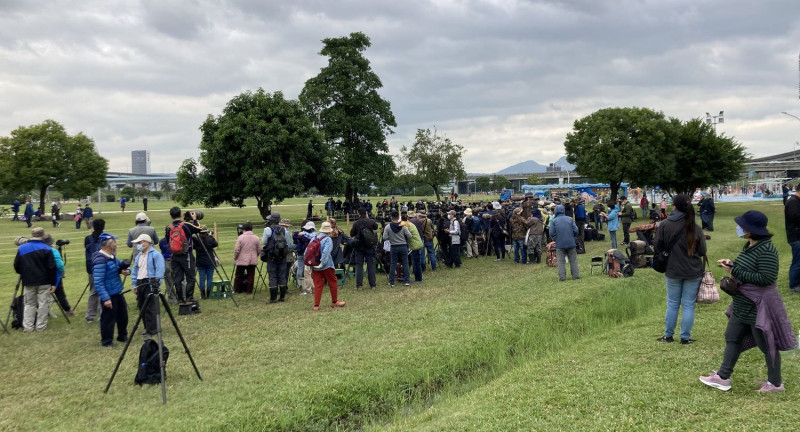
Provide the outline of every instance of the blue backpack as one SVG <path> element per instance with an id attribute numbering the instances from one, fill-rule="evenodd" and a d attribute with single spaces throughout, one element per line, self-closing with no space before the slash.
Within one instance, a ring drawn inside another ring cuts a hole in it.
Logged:
<path id="1" fill-rule="evenodd" d="M 479 234 L 482 232 L 482 228 L 481 219 L 477 216 L 472 216 L 471 222 L 470 232 L 474 234 Z"/>

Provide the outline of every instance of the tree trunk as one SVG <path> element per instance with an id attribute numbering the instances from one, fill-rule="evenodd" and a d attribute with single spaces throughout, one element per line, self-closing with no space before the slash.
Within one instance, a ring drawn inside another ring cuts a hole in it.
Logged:
<path id="1" fill-rule="evenodd" d="M 349 200 L 351 203 L 355 202 L 355 198 L 356 192 L 355 188 L 348 182 L 346 185 L 345 196 L 345 200 Z"/>
<path id="2" fill-rule="evenodd" d="M 611 181 L 609 185 L 610 185 L 611 192 L 610 197 L 610 203 L 608 204 L 614 205 L 617 201 L 617 193 L 621 182 L 617 181 Z"/>
<path id="3" fill-rule="evenodd" d="M 46 214 L 45 209 L 45 200 L 46 192 L 49 186 L 50 185 L 44 185 L 40 190 L 40 201 L 39 205 L 40 215 L 43 215 L 42 216 Z"/>
<path id="4" fill-rule="evenodd" d="M 436 201 L 440 202 L 440 194 L 438 185 L 430 184 L 433 187 L 435 195 L 436 195 Z"/>
<path id="5" fill-rule="evenodd" d="M 271 212 L 271 208 L 272 200 L 263 200 L 262 198 L 256 197 L 257 201 L 257 207 L 262 218 L 262 219 L 266 220 L 270 216 Z"/>

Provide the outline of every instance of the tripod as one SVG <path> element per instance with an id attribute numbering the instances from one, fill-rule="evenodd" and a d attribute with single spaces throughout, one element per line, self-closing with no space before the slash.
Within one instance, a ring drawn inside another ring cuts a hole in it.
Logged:
<path id="1" fill-rule="evenodd" d="M 214 266 L 214 270 L 218 277 L 222 280 L 227 280 L 232 283 L 231 279 L 226 271 L 214 249 L 213 248 L 210 252 L 207 248 L 204 241 L 200 237 L 198 234 L 194 234 L 194 236 L 197 241 L 202 247 L 205 252 L 208 256 L 213 257 Z M 238 303 L 234 297 L 233 291 L 231 287 L 230 296 L 231 300 L 233 301 L 237 308 L 239 307 Z M 220 274 L 220 268 L 223 271 Z"/>
<path id="2" fill-rule="evenodd" d="M 262 267 L 263 269 L 265 262 L 260 260 L 260 264 L 256 266 L 257 273 L 261 284 L 263 284 L 265 288 L 269 289 L 269 286 L 262 272 Z M 255 300 L 255 296 L 257 292 L 259 285 L 258 281 L 257 280 L 255 284 L 254 282 L 253 297 L 254 301 Z"/>
<path id="3" fill-rule="evenodd" d="M 103 393 L 107 393 L 115 377 L 136 332 L 138 327 L 141 322 L 150 302 L 160 300 L 170 318 L 171 322 L 196 373 L 199 380 L 203 380 L 191 355 L 189 349 L 173 315 L 166 299 L 163 294 L 159 291 L 157 283 L 154 285 L 151 281 L 147 286 L 141 285 L 138 289 L 149 289 L 135 324 L 117 363 L 106 387 Z M 165 380 L 165 364 L 163 352 L 163 348 L 162 329 L 160 321 L 160 307 L 157 307 L 155 314 L 156 331 L 159 348 L 160 380 L 163 405 L 167 403 Z"/>
<path id="4" fill-rule="evenodd" d="M 3 328 L 3 332 L 9 334 L 8 327 L 9 324 L 14 302 L 17 297 L 17 293 L 18 293 L 21 286 L 21 276 L 19 276 L 15 288 L 9 308 L 5 322 L 0 322 Z M 65 312 L 54 293 L 51 293 L 51 297 L 58 306 L 65 318 L 68 324 L 72 324 Z"/>

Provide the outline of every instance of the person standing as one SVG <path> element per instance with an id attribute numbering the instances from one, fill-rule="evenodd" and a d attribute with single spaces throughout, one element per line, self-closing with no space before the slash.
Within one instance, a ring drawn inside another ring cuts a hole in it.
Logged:
<path id="1" fill-rule="evenodd" d="M 575 207 L 574 213 L 576 225 L 578 226 L 579 233 L 578 234 L 579 237 L 584 238 L 584 232 L 585 226 L 587 222 L 587 213 L 584 202 L 581 198 L 579 198 Z"/>
<path id="2" fill-rule="evenodd" d="M 705 224 L 705 229 L 708 231 L 714 231 L 713 222 L 715 214 L 715 206 L 714 202 L 713 195 L 708 195 L 704 194 L 700 208 L 701 215 L 701 219 Z"/>
<path id="3" fill-rule="evenodd" d="M 491 218 L 491 237 L 496 256 L 496 261 L 500 261 L 505 259 L 506 252 L 505 245 L 507 233 L 506 228 L 506 219 L 502 210 L 502 206 L 497 202 L 492 203 L 493 211 Z"/>
<path id="4" fill-rule="evenodd" d="M 237 239 L 234 250 L 234 262 L 236 266 L 234 286 L 233 288 L 235 293 L 243 293 L 252 294 L 254 287 L 255 273 L 261 249 L 261 243 L 258 237 L 252 232 L 253 227 L 251 222 L 245 222 L 242 226 L 242 233 Z"/>
<path id="5" fill-rule="evenodd" d="M 424 209 L 417 213 L 417 215 L 421 225 L 420 233 L 422 237 L 424 246 L 420 253 L 421 268 L 423 272 L 426 271 L 426 262 L 430 261 L 431 271 L 436 271 L 437 263 L 433 242 L 434 236 L 434 232 L 431 220 L 427 217 L 427 213 Z"/>
<path id="6" fill-rule="evenodd" d="M 309 200 L 309 202 L 307 208 L 307 214 L 306 219 L 311 220 L 313 216 L 313 200 Z"/>
<path id="7" fill-rule="evenodd" d="M 84 221 L 86 225 L 87 229 L 91 229 L 92 225 L 93 214 L 93 210 L 90 206 L 90 202 L 87 202 L 85 207 L 83 210 L 82 218 Z"/>
<path id="8" fill-rule="evenodd" d="M 579 279 L 579 273 L 578 260 L 576 248 L 575 237 L 578 233 L 577 226 L 572 218 L 564 214 L 564 206 L 556 205 L 554 217 L 550 223 L 549 232 L 554 239 L 556 245 L 558 273 L 559 281 L 566 281 L 565 257 L 569 259 L 571 276 L 573 280 Z"/>
<path id="9" fill-rule="evenodd" d="M 148 211 L 148 198 L 149 197 L 145 196 L 142 198 L 143 210 L 144 212 Z"/>
<path id="10" fill-rule="evenodd" d="M 541 263 L 542 247 L 542 235 L 544 231 L 541 212 L 538 209 L 538 207 L 534 207 L 527 222 L 529 228 L 526 234 L 527 251 L 529 256 L 529 262 L 534 263 Z"/>
<path id="11" fill-rule="evenodd" d="M 511 231 L 514 253 L 514 262 L 517 263 L 527 264 L 527 255 L 525 241 L 528 227 L 527 222 L 522 216 L 523 210 L 521 207 L 517 207 L 513 211 L 510 219 Z"/>
<path id="12" fill-rule="evenodd" d="M 25 220 L 26 220 L 27 226 L 29 229 L 32 225 L 32 221 L 34 216 L 34 209 L 33 205 L 30 200 L 31 199 L 26 199 L 26 203 L 24 211 Z"/>
<path id="13" fill-rule="evenodd" d="M 677 323 L 678 312 L 682 307 L 681 334 L 681 344 L 690 344 L 695 341 L 691 338 L 691 331 L 694 323 L 697 292 L 704 273 L 703 258 L 706 254 L 706 244 L 702 229 L 696 225 L 694 210 L 688 195 L 680 194 L 673 198 L 673 210 L 665 221 L 660 224 L 656 234 L 654 247 L 656 255 L 664 251 L 671 251 L 665 274 L 667 294 L 667 303 L 665 317 L 665 329 L 663 335 L 656 340 L 663 342 L 673 342 L 674 329 Z"/>
<path id="14" fill-rule="evenodd" d="M 100 301 L 95 288 L 93 276 L 93 260 L 94 256 L 101 248 L 99 237 L 103 232 L 105 227 L 105 221 L 101 218 L 97 218 L 92 223 L 93 228 L 89 235 L 85 237 L 84 241 L 85 255 L 85 264 L 88 275 L 89 293 L 87 301 L 87 310 L 85 316 L 86 323 L 93 323 L 100 307 Z"/>
<path id="15" fill-rule="evenodd" d="M 481 231 L 481 223 L 480 219 L 474 218 L 472 208 L 467 207 L 464 211 L 464 218 L 461 225 L 462 229 L 466 229 L 469 233 L 466 242 L 466 254 L 468 258 L 478 258 L 480 254 L 478 249 L 477 236 Z"/>
<path id="16" fill-rule="evenodd" d="M 462 227 L 457 219 L 455 210 L 450 210 L 448 213 L 449 226 L 446 230 L 450 237 L 450 263 L 449 267 L 461 268 L 461 257 L 460 259 L 461 251 L 461 231 Z"/>
<path id="17" fill-rule="evenodd" d="M 124 197 L 121 197 L 120 202 L 121 211 L 124 213 L 127 201 L 126 197 L 122 196 Z"/>
<path id="18" fill-rule="evenodd" d="M 100 319 L 101 344 L 105 347 L 117 347 L 113 342 L 114 327 L 117 326 L 117 341 L 126 343 L 128 334 L 127 329 L 128 319 L 127 304 L 122 293 L 123 286 L 120 275 L 130 275 L 130 269 L 122 268 L 122 261 L 116 257 L 117 237 L 104 232 L 99 235 L 100 250 L 92 256 L 92 270 L 95 290 L 103 307 Z"/>
<path id="19" fill-rule="evenodd" d="M 739 284 L 739 293 L 732 296 L 732 301 L 726 312 L 729 319 L 725 333 L 725 346 L 722 362 L 718 370 L 707 376 L 702 376 L 698 379 L 704 384 L 723 391 L 730 390 L 732 373 L 741 353 L 756 346 L 764 353 L 767 372 L 767 379 L 757 391 L 762 393 L 781 392 L 785 390 L 781 372 L 781 356 L 780 352 L 797 348 L 797 341 L 780 294 L 777 289 L 777 280 L 779 272 L 779 256 L 771 240 L 772 235 L 767 229 L 768 218 L 763 213 L 751 210 L 734 219 L 738 236 L 748 240 L 736 260 L 722 259 L 717 261 Z"/>
<path id="20" fill-rule="evenodd" d="M 171 261 L 171 267 L 173 279 L 173 286 L 178 292 L 179 302 L 194 301 L 193 296 L 196 279 L 195 261 L 193 251 L 191 238 L 195 234 L 199 234 L 202 229 L 199 225 L 195 211 L 189 212 L 190 218 L 190 222 L 184 223 L 181 219 L 181 209 L 175 206 L 170 209 L 170 216 L 173 219 L 171 224 L 166 227 L 165 232 L 165 236 L 170 246 L 170 250 L 172 254 Z M 185 246 L 181 250 L 173 249 L 176 245 L 174 239 L 185 238 Z M 176 230 L 183 229 L 183 236 Z M 185 279 L 185 289 L 182 288 Z M 175 237 L 171 236 L 171 233 L 175 233 Z"/>
<path id="21" fill-rule="evenodd" d="M 399 213 L 394 209 L 391 214 L 391 223 L 384 228 L 382 239 L 384 241 L 388 240 L 390 245 L 390 262 L 388 279 L 390 287 L 394 287 L 397 262 L 401 263 L 404 281 L 406 286 L 410 286 L 410 280 L 408 258 L 408 244 L 411 238 L 411 234 L 408 229 L 400 224 L 399 218 Z"/>
<path id="22" fill-rule="evenodd" d="M 277 212 L 272 212 L 266 221 L 267 225 L 264 230 L 261 241 L 264 246 L 271 244 L 273 246 L 267 249 L 267 267 L 270 297 L 269 304 L 285 301 L 285 296 L 288 290 L 288 268 L 286 264 L 287 256 L 294 247 L 291 236 L 285 225 L 289 222 L 281 219 L 281 214 Z M 279 250 L 277 243 L 283 237 L 283 249 Z"/>
<path id="23" fill-rule="evenodd" d="M 29 333 L 35 331 L 44 331 L 47 327 L 49 315 L 50 296 L 55 290 L 57 282 L 57 269 L 55 259 L 51 248 L 44 243 L 45 235 L 45 230 L 39 226 L 31 230 L 31 236 L 26 243 L 19 246 L 14 262 L 14 270 L 19 274 L 23 288 L 24 300 L 23 331 Z"/>
<path id="24" fill-rule="evenodd" d="M 73 216 L 73 221 L 74 219 L 76 229 L 80 229 L 81 227 L 82 220 L 83 216 L 83 212 L 82 208 L 80 204 L 78 204 L 77 208 Z"/>
<path id="25" fill-rule="evenodd" d="M 598 233 L 603 229 L 603 222 L 605 211 L 605 207 L 602 202 L 603 201 L 598 201 L 593 208 L 593 212 L 595 228 Z"/>
<path id="26" fill-rule="evenodd" d="M 51 207 L 51 217 L 53 228 L 60 226 L 60 224 L 58 221 L 60 217 L 60 212 L 59 208 L 56 203 L 57 202 L 52 202 Z"/>
<path id="27" fill-rule="evenodd" d="M 366 264 L 367 270 L 367 277 L 370 289 L 376 289 L 375 261 L 378 225 L 374 219 L 368 218 L 366 207 L 358 207 L 359 219 L 353 223 L 350 233 L 350 237 L 359 240 L 354 250 L 354 259 L 356 267 L 356 290 L 361 290 L 363 286 L 363 280 L 364 264 Z"/>
<path id="28" fill-rule="evenodd" d="M 640 202 L 640 206 L 642 213 L 642 219 L 646 219 L 648 215 L 648 210 L 649 202 L 647 198 L 646 194 L 642 194 L 642 196 Z"/>
<path id="29" fill-rule="evenodd" d="M 783 184 L 782 189 L 782 194 L 783 204 L 786 205 L 788 199 L 790 194 L 790 188 L 788 184 Z"/>
<path id="30" fill-rule="evenodd" d="M 415 280 L 413 281 L 416 283 L 423 283 L 420 257 L 421 259 L 420 250 L 424 249 L 424 244 L 422 238 L 416 225 L 409 220 L 409 215 L 417 215 L 412 211 L 401 216 L 401 224 L 408 229 L 411 234 L 411 237 L 409 243 L 411 266 L 413 270 Z"/>
<path id="31" fill-rule="evenodd" d="M 53 293 L 58 301 L 66 316 L 73 316 L 74 314 L 69 303 L 64 290 L 63 281 L 65 274 L 65 264 L 58 249 L 53 247 L 54 239 L 50 234 L 45 234 L 44 243 L 50 247 L 54 258 L 57 270 L 57 279 L 55 291 Z"/>
<path id="32" fill-rule="evenodd" d="M 609 204 L 609 210 L 608 214 L 604 213 L 600 213 L 599 218 L 607 218 L 607 231 L 609 232 L 609 236 L 611 245 L 611 249 L 618 249 L 617 236 L 617 232 L 619 228 L 619 206 L 615 204 Z"/>
<path id="33" fill-rule="evenodd" d="M 149 225 L 149 219 L 145 212 L 139 212 L 135 218 L 135 226 L 129 230 L 126 243 L 129 248 L 134 248 L 134 240 L 142 234 L 147 234 L 152 239 L 151 244 L 159 244 L 159 239 L 154 228 Z M 134 249 L 134 256 L 139 252 L 135 249 Z"/>
<path id="34" fill-rule="evenodd" d="M 795 189 L 795 193 L 788 198 L 784 207 L 785 225 L 787 240 L 791 248 L 792 254 L 791 264 L 789 268 L 789 289 L 793 292 L 800 293 L 800 182 Z"/>
<path id="35" fill-rule="evenodd" d="M 346 303 L 338 299 L 338 281 L 335 274 L 335 270 L 331 256 L 331 251 L 333 247 L 333 243 L 328 235 L 333 229 L 328 221 L 321 223 L 319 234 L 308 233 L 304 234 L 310 239 L 318 238 L 320 242 L 320 261 L 319 265 L 312 268 L 312 277 L 314 285 L 314 300 L 313 311 L 319 311 L 319 307 L 322 293 L 325 283 L 327 282 L 330 290 L 332 308 L 339 307 L 344 307 Z"/>
<path id="36" fill-rule="evenodd" d="M 164 277 L 165 267 L 163 256 L 153 247 L 154 241 L 148 234 L 140 234 L 133 242 L 136 246 L 137 252 L 132 267 L 131 278 L 133 290 L 137 297 L 137 308 L 142 314 L 142 318 L 147 336 L 157 334 L 158 326 L 156 319 L 160 306 L 160 298 L 154 295 L 147 305 L 147 309 L 142 312 L 148 294 L 156 293 Z"/>
<path id="37" fill-rule="evenodd" d="M 14 199 L 14 200 L 12 204 L 12 208 L 14 215 L 12 219 L 12 221 L 19 221 L 19 212 L 21 204 L 18 199 Z"/>
<path id="38" fill-rule="evenodd" d="M 632 223 L 633 219 L 632 213 L 635 211 L 625 195 L 620 198 L 620 205 L 621 209 L 618 214 L 622 225 L 624 239 L 622 244 L 627 246 L 630 242 L 630 236 L 629 229 Z"/>
<path id="39" fill-rule="evenodd" d="M 209 229 L 202 229 L 198 236 L 193 236 L 193 248 L 196 252 L 196 265 L 198 273 L 199 283 L 199 290 L 201 295 L 201 299 L 208 299 L 212 290 L 213 280 L 215 268 L 215 261 L 214 248 L 218 247 L 218 243 L 215 238 L 211 235 Z"/>

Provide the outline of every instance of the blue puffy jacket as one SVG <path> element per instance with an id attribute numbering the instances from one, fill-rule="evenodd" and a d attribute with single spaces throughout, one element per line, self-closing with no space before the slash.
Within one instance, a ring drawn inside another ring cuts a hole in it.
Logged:
<path id="1" fill-rule="evenodd" d="M 551 237 L 555 239 L 557 249 L 570 249 L 576 247 L 575 238 L 579 231 L 575 222 L 571 217 L 565 216 L 565 209 L 563 205 L 558 205 L 555 209 L 554 217 L 550 223 L 549 232 Z"/>
<path id="2" fill-rule="evenodd" d="M 607 231 L 618 231 L 619 227 L 619 207 L 616 205 L 614 205 L 607 214 Z"/>
<path id="3" fill-rule="evenodd" d="M 115 295 L 122 292 L 123 286 L 121 279 L 119 275 L 121 261 L 115 257 L 109 257 L 101 251 L 93 255 L 92 267 L 93 271 L 94 286 L 97 294 L 102 302 L 109 300 L 111 295 Z"/>

